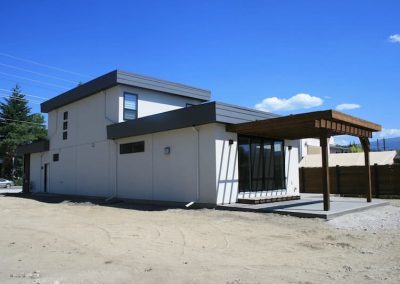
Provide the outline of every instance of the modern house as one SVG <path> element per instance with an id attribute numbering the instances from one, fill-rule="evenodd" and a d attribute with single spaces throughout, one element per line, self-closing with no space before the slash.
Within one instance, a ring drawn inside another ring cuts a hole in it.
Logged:
<path id="1" fill-rule="evenodd" d="M 27 158 L 26 176 L 29 181 L 26 185 L 31 192 L 40 192 L 146 200 L 215 204 L 236 202 L 237 198 L 245 192 L 254 194 L 251 187 L 260 190 L 259 195 L 278 196 L 295 196 L 299 195 L 297 148 L 290 148 L 294 143 L 290 141 L 241 136 L 226 130 L 226 124 L 246 122 L 277 117 L 272 114 L 222 103 L 210 102 L 210 91 L 120 71 L 113 71 L 45 102 L 41 106 L 41 111 L 48 114 L 48 140 L 21 147 L 20 151 Z"/>
<path id="2" fill-rule="evenodd" d="M 284 117 L 243 107 L 211 101 L 210 91 L 121 71 L 113 71 L 42 103 L 41 111 L 48 114 L 48 140 L 19 147 L 19 152 L 25 159 L 24 191 L 91 196 L 163 202 L 196 203 L 211 205 L 233 203 L 244 198 L 299 198 L 298 139 L 312 137 L 320 137 L 322 142 L 327 136 L 346 133 L 364 138 L 380 128 L 374 124 L 333 111 L 327 111 Z"/>

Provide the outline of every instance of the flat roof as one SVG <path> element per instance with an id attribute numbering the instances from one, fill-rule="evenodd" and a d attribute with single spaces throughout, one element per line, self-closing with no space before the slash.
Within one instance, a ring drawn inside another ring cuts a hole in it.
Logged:
<path id="1" fill-rule="evenodd" d="M 117 139 L 148 134 L 152 133 L 183 128 L 217 122 L 224 123 L 240 123 L 258 120 L 268 119 L 277 117 L 277 115 L 248 108 L 217 102 L 208 102 L 197 105 L 161 113 L 123 122 L 110 125 L 107 126 L 107 139 Z"/>
<path id="2" fill-rule="evenodd" d="M 92 95 L 101 91 L 117 85 L 123 85 L 158 91 L 179 96 L 197 99 L 203 101 L 208 101 L 211 97 L 211 92 L 207 90 L 159 79 L 119 70 L 115 70 L 96 78 L 59 95 L 51 99 L 46 101 L 41 104 L 41 111 L 47 113 L 55 109 L 74 102 Z"/>

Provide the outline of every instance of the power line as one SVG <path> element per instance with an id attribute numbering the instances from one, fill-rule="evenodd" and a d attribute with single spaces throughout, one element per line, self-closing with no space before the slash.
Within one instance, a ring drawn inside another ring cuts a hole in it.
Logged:
<path id="1" fill-rule="evenodd" d="M 14 100 L 20 101 L 24 101 L 38 104 L 40 104 L 43 102 L 32 100 L 22 99 L 13 97 L 7 96 L 4 95 L 4 96 L 0 94 L 0 97 L 9 99 Z"/>
<path id="2" fill-rule="evenodd" d="M 44 123 L 38 123 L 26 121 L 18 120 L 4 118 L 0 118 L 0 122 L 6 123 L 6 121 L 10 121 L 24 123 L 38 125 L 45 126 Z"/>
<path id="3" fill-rule="evenodd" d="M 57 84 L 47 83 L 39 80 L 31 79 L 26 77 L 15 75 L 8 73 L 4 72 L 0 72 L 0 74 L 4 75 L 5 76 L 10 76 L 22 79 L 42 84 L 59 88 L 63 88 L 63 89 L 68 88 L 70 87 L 58 85 Z"/>
<path id="4" fill-rule="evenodd" d="M 49 75 L 42 73 L 19 67 L 2 63 L 0 63 L 1 66 L 5 66 L 5 67 L 14 69 L 27 72 L 41 76 L 45 77 L 59 80 L 64 81 L 70 83 L 77 84 L 80 82 L 74 81 L 73 81 L 62 78 L 55 76 Z"/>
<path id="5" fill-rule="evenodd" d="M 26 85 L 31 86 L 35 88 L 45 89 L 47 91 L 51 90 L 53 93 L 56 89 L 58 93 L 59 92 L 60 92 L 59 88 L 49 87 L 51 86 L 45 86 L 32 82 L 31 82 L 25 81 L 27 82 L 23 82 L 24 87 Z M 15 84 L 17 81 L 17 85 L 19 83 L 18 80 L 11 78 L 9 78 L 5 76 L 0 74 L 0 83 L 3 79 L 4 80 L 11 82 Z"/>
<path id="6" fill-rule="evenodd" d="M 20 93 L 23 95 L 32 97 L 41 99 L 46 100 L 50 99 L 48 98 L 42 97 L 28 94 L 24 93 Z M 7 93 L 12 93 L 14 92 L 6 89 L 4 89 L 0 88 L 0 91 L 9 92 Z"/>
<path id="7" fill-rule="evenodd" d="M 91 78 L 91 76 L 71 71 L 57 67 L 41 63 L 27 59 L 15 56 L 0 52 L 0 55 L 3 56 L 17 60 L 24 62 L 26 62 L 32 64 L 36 64 L 36 65 L 52 69 L 57 70 L 63 72 L 72 74 L 88 78 Z"/>

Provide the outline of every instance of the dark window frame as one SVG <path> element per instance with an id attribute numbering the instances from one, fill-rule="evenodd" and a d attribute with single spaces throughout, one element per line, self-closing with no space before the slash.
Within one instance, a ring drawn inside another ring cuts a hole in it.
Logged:
<path id="1" fill-rule="evenodd" d="M 54 153 L 53 156 L 53 162 L 58 162 L 59 160 L 59 153 Z"/>
<path id="2" fill-rule="evenodd" d="M 67 130 L 68 128 L 68 121 L 64 121 L 63 124 L 63 130 Z"/>
<path id="3" fill-rule="evenodd" d="M 239 172 L 239 192 L 250 192 L 269 191 L 283 189 L 287 188 L 285 146 L 284 140 L 271 139 L 267 138 L 254 136 L 244 135 L 238 135 L 238 152 L 241 138 L 247 139 L 248 143 L 249 152 L 248 154 L 249 158 L 249 175 L 247 183 L 249 184 L 248 188 L 243 188 L 243 184 L 241 178 L 241 165 L 239 164 L 238 170 Z M 260 189 L 254 188 L 253 184 L 254 180 L 254 172 L 253 167 L 254 163 L 252 149 L 252 140 L 258 140 L 260 143 L 260 149 L 262 149 L 260 156 L 261 161 L 262 165 L 262 188 Z M 266 173 L 264 145 L 271 145 L 271 149 L 273 173 L 273 177 L 267 177 L 265 171 Z M 280 168 L 281 174 L 279 176 L 279 171 L 275 162 L 275 156 L 277 152 L 275 150 L 275 144 L 280 142 L 282 149 L 281 148 L 282 154 L 281 159 L 282 163 Z M 273 183 L 271 187 L 269 186 L 271 181 Z"/>
<path id="4" fill-rule="evenodd" d="M 139 153 L 145 152 L 145 141 L 137 141 L 133 142 L 120 144 L 120 155 L 126 154 Z"/>
<path id="5" fill-rule="evenodd" d="M 67 120 L 69 115 L 68 111 L 64 111 L 63 116 L 63 120 Z"/>
<path id="6" fill-rule="evenodd" d="M 63 140 L 67 140 L 68 138 L 68 131 L 63 131 L 63 138 L 62 136 Z"/>
<path id="7" fill-rule="evenodd" d="M 124 95 L 123 102 L 123 119 L 124 121 L 133 120 L 138 118 L 138 94 L 128 92 L 124 92 L 123 97 Z M 126 118 L 126 110 L 132 110 L 126 108 L 126 95 L 135 96 L 136 100 L 136 107 L 135 114 L 135 118 Z"/>

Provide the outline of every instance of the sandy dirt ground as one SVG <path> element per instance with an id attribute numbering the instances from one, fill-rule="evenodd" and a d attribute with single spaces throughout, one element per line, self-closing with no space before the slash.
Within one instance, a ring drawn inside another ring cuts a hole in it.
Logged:
<path id="1" fill-rule="evenodd" d="M 391 205 L 341 217 L 328 222 L 316 219 L 307 219 L 269 214 L 222 211 L 209 209 L 190 210 L 176 209 L 161 209 L 149 211 L 144 208 L 124 205 L 102 206 L 86 202 L 81 203 L 71 202 L 50 203 L 24 198 L 2 195 L 0 199 L 0 283 L 381 283 L 400 283 L 400 201 L 391 201 Z"/>

